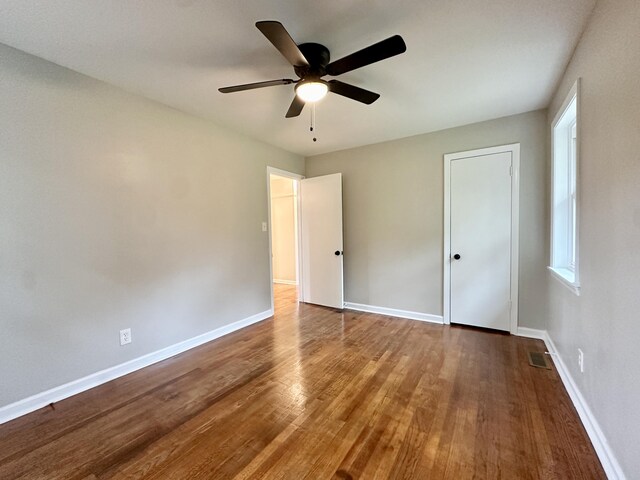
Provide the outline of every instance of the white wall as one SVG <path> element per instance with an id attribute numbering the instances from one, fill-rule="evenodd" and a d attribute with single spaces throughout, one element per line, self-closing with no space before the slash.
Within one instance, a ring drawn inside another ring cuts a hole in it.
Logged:
<path id="1" fill-rule="evenodd" d="M 293 179 L 271 175 L 270 183 L 271 201 L 271 218 L 273 266 L 273 281 L 296 282 L 296 199 Z"/>
<path id="2" fill-rule="evenodd" d="M 261 231 L 261 223 L 267 219 L 266 165 L 304 173 L 302 158 L 99 82 L 0 44 L 0 406 L 203 333 L 270 308 L 268 234 Z M 134 343 L 120 348 L 118 330 L 130 326 Z"/>
<path id="3" fill-rule="evenodd" d="M 638 365 L 638 351 L 640 344 L 640 4 L 637 0 L 599 0 L 549 109 L 548 127 L 569 90 L 578 77 L 582 77 L 580 154 L 579 163 L 580 227 L 579 231 L 581 296 L 577 297 L 548 274 L 546 278 L 548 291 L 549 332 L 570 372 L 594 414 L 627 476 L 640 479 L 640 375 Z M 577 367 L 577 348 L 585 353 L 585 371 L 582 375 Z"/>
<path id="4" fill-rule="evenodd" d="M 545 292 L 546 232 L 545 187 L 546 150 L 546 111 L 537 111 L 428 134 L 306 158 L 306 177 L 343 172 L 345 291 L 346 301 L 442 316 L 443 200 L 443 154 L 513 143 L 521 142 L 520 229 L 520 325 L 535 328 L 545 328 L 545 314 L 540 301 Z"/>

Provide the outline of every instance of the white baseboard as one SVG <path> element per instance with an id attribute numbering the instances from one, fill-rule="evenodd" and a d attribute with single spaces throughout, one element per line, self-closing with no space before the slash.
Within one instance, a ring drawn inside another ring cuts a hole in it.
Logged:
<path id="1" fill-rule="evenodd" d="M 626 478 L 609 444 L 596 419 L 570 373 L 561 356 L 559 355 L 554 343 L 546 330 L 539 330 L 522 327 L 519 327 L 517 334 L 519 336 L 544 340 L 546 346 L 549 353 L 550 353 L 559 375 L 588 435 L 608 478 L 612 480 L 625 480 Z"/>
<path id="2" fill-rule="evenodd" d="M 415 312 L 368 305 L 348 302 L 345 301 L 344 308 L 363 312 L 380 314 L 402 318 L 422 321 L 443 324 L 443 317 L 441 316 Z"/>
<path id="3" fill-rule="evenodd" d="M 176 355 L 198 346 L 266 319 L 273 316 L 273 310 L 268 310 L 252 316 L 218 328 L 200 335 L 118 365 L 108 368 L 73 381 L 18 401 L 0 408 L 0 424 L 4 423 L 48 405 L 62 400 L 102 384 Z"/>
<path id="4" fill-rule="evenodd" d="M 279 284 L 290 285 L 297 285 L 297 281 L 293 280 L 274 279 L 273 278 L 273 283 Z"/>
<path id="5" fill-rule="evenodd" d="M 542 330 L 525 327 L 518 327 L 516 335 L 523 337 L 544 340 L 546 340 L 548 336 L 546 330 Z"/>

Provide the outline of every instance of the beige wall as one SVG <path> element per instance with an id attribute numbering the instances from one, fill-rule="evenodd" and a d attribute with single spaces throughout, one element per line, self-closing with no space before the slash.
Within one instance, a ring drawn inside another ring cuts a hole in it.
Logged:
<path id="1" fill-rule="evenodd" d="M 548 127 L 571 87 L 578 77 L 582 77 L 579 174 L 579 249 L 581 294 L 579 298 L 550 276 L 546 275 L 549 301 L 549 332 L 567 366 L 595 416 L 628 478 L 640 478 L 640 374 L 638 368 L 638 350 L 640 342 L 640 3 L 636 0 L 600 0 L 550 106 Z M 577 348 L 584 350 L 586 372 L 580 373 L 577 367 Z"/>
<path id="2" fill-rule="evenodd" d="M 0 45 L 0 300 L 0 406 L 270 309 L 268 236 L 260 227 L 267 217 L 266 165 L 304 173 L 302 158 L 120 90 L 42 60 Z M 118 330 L 131 326 L 133 343 L 124 347 L 119 346 Z"/>
<path id="3" fill-rule="evenodd" d="M 296 282 L 296 217 L 295 213 L 296 201 L 294 190 L 294 179 L 279 177 L 272 175 L 270 180 L 271 184 L 271 219 L 273 267 L 273 278 L 277 281 Z"/>
<path id="4" fill-rule="evenodd" d="M 546 228 L 545 214 L 546 111 L 537 111 L 486 122 L 313 157 L 306 158 L 306 172 L 309 177 L 339 172 L 343 174 L 345 289 L 346 301 L 442 316 L 443 186 L 443 154 L 517 142 L 521 143 L 520 276 L 520 325 L 536 328 L 545 328 L 545 313 L 540 307 L 540 298 L 544 295 Z"/>

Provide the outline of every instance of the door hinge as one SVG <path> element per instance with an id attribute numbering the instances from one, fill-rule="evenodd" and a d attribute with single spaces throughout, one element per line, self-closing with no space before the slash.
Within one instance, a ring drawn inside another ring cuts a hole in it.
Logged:
<path id="1" fill-rule="evenodd" d="M 510 176 L 514 175 L 513 174 L 513 166 L 510 166 Z"/>

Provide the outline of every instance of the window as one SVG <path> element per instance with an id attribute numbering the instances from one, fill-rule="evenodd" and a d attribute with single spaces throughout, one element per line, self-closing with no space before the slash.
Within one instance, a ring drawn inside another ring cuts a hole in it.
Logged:
<path id="1" fill-rule="evenodd" d="M 575 83 L 552 125 L 552 149 L 553 161 L 551 229 L 552 234 L 551 243 L 551 256 L 549 269 L 554 275 L 575 293 L 579 295 L 578 268 L 578 202 L 577 193 L 579 149 L 578 101 L 579 83 Z"/>

